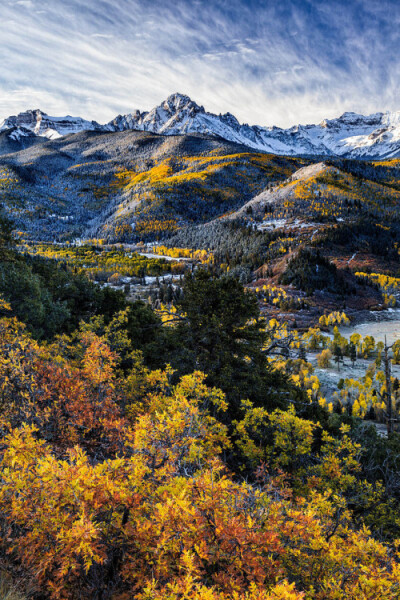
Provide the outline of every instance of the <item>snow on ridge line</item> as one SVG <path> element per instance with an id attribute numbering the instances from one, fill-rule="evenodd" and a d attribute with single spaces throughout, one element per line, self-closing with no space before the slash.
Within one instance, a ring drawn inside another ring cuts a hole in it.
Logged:
<path id="1" fill-rule="evenodd" d="M 37 109 L 24 112 L 16 116 L 9 117 L 0 122 L 0 131 L 15 126 L 22 126 L 32 130 L 35 134 L 52 139 L 85 130 L 110 131 L 138 130 L 167 135 L 177 135 L 197 133 L 221 137 L 229 141 L 245 145 L 256 150 L 288 155 L 308 155 L 345 156 L 357 158 L 400 156 L 400 112 L 379 112 L 366 116 L 351 112 L 346 112 L 336 119 L 325 119 L 318 125 L 299 125 L 288 128 L 251 126 L 239 123 L 235 116 L 229 113 L 217 115 L 208 112 L 185 95 L 176 93 L 171 95 L 158 106 L 147 112 L 135 111 L 126 115 L 120 115 L 105 125 L 68 115 L 64 117 L 52 117 Z"/>

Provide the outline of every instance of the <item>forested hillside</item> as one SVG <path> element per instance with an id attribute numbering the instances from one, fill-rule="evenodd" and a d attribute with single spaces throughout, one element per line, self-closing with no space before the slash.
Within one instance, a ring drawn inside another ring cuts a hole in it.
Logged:
<path id="1" fill-rule="evenodd" d="M 351 407 L 343 394 L 334 406 L 324 398 L 306 353 L 317 343 L 315 330 L 298 337 L 274 321 L 267 322 L 261 317 L 258 298 L 230 274 L 215 275 L 204 267 L 186 275 L 180 299 L 155 311 L 147 304 L 127 302 L 123 294 L 96 287 L 67 263 L 17 253 L 8 223 L 1 221 L 1 277 L 0 360 L 1 507 L 3 587 L 11 598 L 78 599 L 83 595 L 92 599 L 302 600 L 392 600 L 400 595 L 400 566 L 396 540 L 399 535 L 399 476 L 397 466 L 400 436 L 392 432 L 387 440 L 362 420 L 365 401 Z M 369 390 L 368 400 L 378 415 L 384 416 L 382 401 Z M 29 289 L 23 303 L 18 279 Z M 38 322 L 42 304 L 46 318 Z M 366 340 L 360 351 L 371 352 Z"/>
<path id="2" fill-rule="evenodd" d="M 203 222 L 238 208 L 246 201 L 264 189 L 269 182 L 283 180 L 306 162 L 302 159 L 288 158 L 249 152 L 245 146 L 203 136 L 159 136 L 149 133 L 128 131 L 114 133 L 84 132 L 70 135 L 0 157 L 0 191 L 3 204 L 21 235 L 30 239 L 66 241 L 84 237 L 102 238 L 112 242 L 157 239 L 185 224 Z"/>
<path id="3" fill-rule="evenodd" d="M 202 136 L 163 137 L 141 132 L 85 132 L 39 144 L 1 157 L 3 216 L 0 223 L 0 364 L 1 550 L 4 589 L 25 599 L 164 600 L 390 600 L 400 596 L 400 564 L 398 555 L 400 482 L 397 464 L 400 449 L 399 416 L 400 342 L 387 347 L 371 335 L 344 331 L 363 316 L 395 309 L 399 300 L 399 171 L 397 161 L 374 163 L 339 160 L 322 162 L 249 152 L 247 148 Z"/>

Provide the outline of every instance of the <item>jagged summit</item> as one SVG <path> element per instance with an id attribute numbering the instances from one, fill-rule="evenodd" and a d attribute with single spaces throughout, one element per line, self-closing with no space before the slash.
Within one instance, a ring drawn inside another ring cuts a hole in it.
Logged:
<path id="1" fill-rule="evenodd" d="M 188 96 L 184 94 L 178 93 L 173 93 L 160 105 L 176 111 L 185 109 L 189 109 L 199 110 L 204 112 L 204 108 L 198 106 L 196 102 L 195 102 Z"/>
<path id="2" fill-rule="evenodd" d="M 214 133 L 207 128 L 203 126 L 197 117 L 206 113 L 204 107 L 198 105 L 186 95 L 177 93 L 171 95 L 159 105 L 148 112 L 141 112 L 137 110 L 132 113 L 122 116 L 117 117 L 117 121 L 110 121 L 109 126 L 116 124 L 118 129 L 136 129 L 155 133 L 172 135 L 177 134 L 198 132 L 205 133 Z"/>
<path id="3" fill-rule="evenodd" d="M 360 127 L 364 126 L 368 127 L 375 126 L 379 126 L 385 113 L 377 113 L 366 116 L 353 112 L 344 112 L 340 117 L 333 119 L 325 119 L 319 124 L 324 127 L 338 128 L 339 127 L 352 127 L 356 126 Z"/>
<path id="4" fill-rule="evenodd" d="M 333 119 L 325 119 L 317 125 L 297 125 L 285 130 L 275 126 L 265 127 L 240 124 L 236 117 L 229 112 L 218 115 L 208 112 L 185 94 L 175 93 L 149 111 L 136 110 L 124 115 L 119 115 L 107 124 L 101 125 L 97 122 L 71 116 L 61 117 L 51 117 L 39 109 L 29 110 L 7 118 L 0 122 L 0 131 L 17 127 L 28 129 L 38 136 L 43 136 L 51 139 L 84 130 L 109 131 L 140 130 L 165 135 L 179 135 L 196 133 L 218 137 L 259 150 L 281 155 L 338 156 L 357 158 L 390 158 L 400 156 L 400 112 L 378 112 L 367 116 L 352 112 L 344 112 L 340 117 Z"/>
<path id="5" fill-rule="evenodd" d="M 103 127 L 94 121 L 88 121 L 79 117 L 66 116 L 64 117 L 55 117 L 49 116 L 38 108 L 33 110 L 29 110 L 7 118 L 0 122 L 0 131 L 17 127 L 21 127 L 30 130 L 38 136 L 42 136 L 51 139 L 55 139 L 61 136 L 84 130 L 101 130 Z"/>

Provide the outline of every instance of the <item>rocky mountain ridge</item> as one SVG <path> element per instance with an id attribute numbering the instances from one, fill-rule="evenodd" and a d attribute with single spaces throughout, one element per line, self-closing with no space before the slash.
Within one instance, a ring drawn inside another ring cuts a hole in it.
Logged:
<path id="1" fill-rule="evenodd" d="M 312 125 L 297 125 L 287 129 L 254 125 L 242 124 L 230 113 L 216 115 L 208 112 L 185 95 L 176 93 L 170 96 L 158 106 L 147 112 L 138 110 L 125 115 L 119 115 L 107 124 L 102 124 L 77 117 L 52 117 L 39 110 L 30 110 L 0 121 L 0 131 L 13 130 L 14 137 L 24 135 L 24 131 L 29 130 L 38 136 L 52 139 L 81 131 L 115 131 L 138 130 L 164 135 L 181 135 L 197 133 L 222 138 L 231 142 L 239 143 L 253 149 L 281 155 L 298 156 L 337 156 L 353 158 L 394 158 L 400 156 L 400 112 L 380 112 L 366 116 L 351 112 L 346 112 L 337 119 L 325 119 L 321 123 Z"/>

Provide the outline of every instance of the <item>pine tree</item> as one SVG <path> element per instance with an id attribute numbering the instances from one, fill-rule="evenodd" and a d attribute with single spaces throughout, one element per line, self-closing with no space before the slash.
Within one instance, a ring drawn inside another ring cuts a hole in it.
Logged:
<path id="1" fill-rule="evenodd" d="M 302 360 L 305 361 L 307 360 L 307 356 L 306 351 L 302 343 L 299 348 L 298 358 Z"/>
<path id="2" fill-rule="evenodd" d="M 334 360 L 337 364 L 338 371 L 340 371 L 340 363 L 343 359 L 343 353 L 341 348 L 338 344 L 334 344 L 333 349 Z"/>
<path id="3" fill-rule="evenodd" d="M 263 320 L 260 316 L 258 302 L 255 295 L 244 290 L 242 285 L 237 279 L 228 276 L 214 277 L 208 272 L 199 269 L 194 275 L 187 276 L 183 288 L 183 297 L 180 308 L 185 317 L 178 326 L 177 335 L 183 352 L 179 364 L 181 370 L 186 362 L 187 373 L 196 368 L 208 374 L 207 381 L 210 385 L 221 388 L 231 400 L 232 416 L 238 409 L 242 400 L 248 398 L 258 404 L 282 405 L 286 403 L 281 394 L 282 389 L 286 384 L 277 372 L 272 372 L 263 349 L 266 339 Z"/>
<path id="4" fill-rule="evenodd" d="M 349 356 L 352 363 L 353 368 L 354 367 L 357 357 L 357 353 L 355 345 L 351 343 L 349 347 Z"/>

